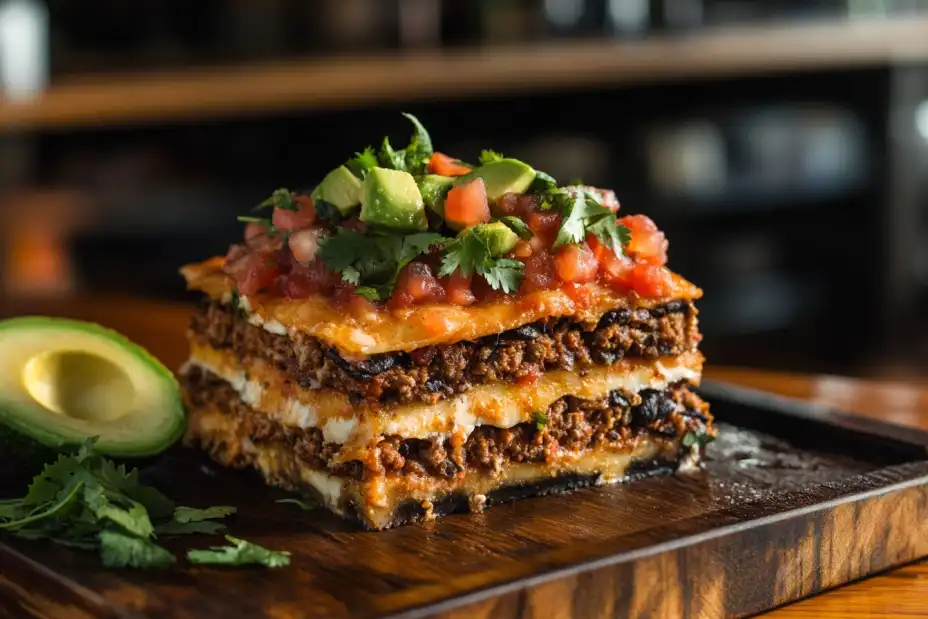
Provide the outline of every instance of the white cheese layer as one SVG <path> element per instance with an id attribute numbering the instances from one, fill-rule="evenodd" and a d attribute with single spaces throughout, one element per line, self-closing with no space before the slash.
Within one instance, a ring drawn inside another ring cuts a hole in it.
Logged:
<path id="1" fill-rule="evenodd" d="M 586 399 L 600 398 L 612 390 L 621 389 L 634 393 L 647 389 L 661 390 L 680 380 L 699 382 L 702 358 L 696 354 L 675 359 L 636 364 L 623 362 L 610 367 L 595 368 L 585 376 L 566 371 L 547 372 L 532 384 L 499 383 L 478 386 L 465 393 L 431 404 L 417 402 L 379 409 L 369 404 L 352 404 L 345 395 L 326 389 L 314 390 L 298 388 L 276 369 L 259 360 L 251 361 L 243 368 L 231 354 L 195 344 L 189 363 L 212 373 L 229 383 L 247 405 L 287 426 L 320 429 L 326 442 L 365 444 L 381 435 L 396 435 L 408 438 L 426 438 L 437 435 L 461 434 L 465 438 L 479 425 L 509 428 L 532 419 L 533 412 L 546 410 L 552 403 L 565 395 Z"/>

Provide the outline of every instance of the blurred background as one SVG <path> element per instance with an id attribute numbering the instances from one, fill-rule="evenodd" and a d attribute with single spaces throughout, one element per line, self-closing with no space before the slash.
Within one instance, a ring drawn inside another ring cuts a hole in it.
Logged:
<path id="1" fill-rule="evenodd" d="M 557 176 L 615 189 L 626 212 L 643 212 L 654 218 L 671 239 L 670 265 L 706 289 L 701 316 L 711 363 L 876 376 L 923 377 L 928 366 L 928 0 L 98 0 L 0 0 L 0 289 L 5 298 L 44 296 L 62 304 L 83 295 L 188 301 L 177 266 L 223 252 L 242 232 L 234 218 L 279 186 L 310 187 L 327 171 L 386 132 L 402 141 L 410 131 L 398 111 L 418 114 L 443 151 L 473 159 L 482 147 L 492 147 Z"/>

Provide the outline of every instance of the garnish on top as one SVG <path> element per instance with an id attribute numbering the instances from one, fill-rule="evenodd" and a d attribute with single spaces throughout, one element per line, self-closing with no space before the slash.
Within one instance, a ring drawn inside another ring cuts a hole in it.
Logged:
<path id="1" fill-rule="evenodd" d="M 386 137 L 377 149 L 368 146 L 330 173 L 309 193 L 278 189 L 255 208 L 255 214 L 238 218 L 246 224 L 244 243 L 231 246 L 224 267 L 243 295 L 266 294 L 300 299 L 317 293 L 350 303 L 385 302 L 392 307 L 445 302 L 460 305 L 566 286 L 572 291 L 594 282 L 649 298 L 671 294 L 674 281 L 666 267 L 667 240 L 650 219 L 642 215 L 616 217 L 619 205 L 613 192 L 582 185 L 559 186 L 554 178 L 519 161 L 490 150 L 482 151 L 475 166 L 434 150 L 430 134 L 413 115 L 403 114 L 414 126 L 413 134 L 406 148 L 395 149 Z"/>

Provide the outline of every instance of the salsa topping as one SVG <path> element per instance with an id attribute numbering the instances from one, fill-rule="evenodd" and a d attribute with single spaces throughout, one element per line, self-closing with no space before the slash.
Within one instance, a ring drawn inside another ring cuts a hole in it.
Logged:
<path id="1" fill-rule="evenodd" d="M 396 307 L 434 303 L 465 305 L 512 295 L 561 287 L 578 300 L 593 281 L 648 298 L 672 294 L 674 281 L 666 266 L 668 244 L 661 230 L 645 215 L 616 216 L 620 208 L 614 192 L 580 184 L 560 186 L 552 176 L 492 150 L 482 150 L 476 166 L 434 150 L 430 134 L 413 115 L 403 114 L 414 126 L 408 146 L 396 150 L 386 137 L 378 149 L 368 146 L 327 174 L 311 192 L 278 189 L 254 208 L 254 214 L 238 217 L 245 225 L 244 242 L 231 246 L 223 269 L 234 279 L 240 295 L 266 294 L 298 299 L 319 293 L 352 307 L 372 308 L 371 302 Z"/>

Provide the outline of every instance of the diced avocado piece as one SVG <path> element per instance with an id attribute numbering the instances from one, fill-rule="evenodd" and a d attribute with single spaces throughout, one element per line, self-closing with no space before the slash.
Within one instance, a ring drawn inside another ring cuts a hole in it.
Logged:
<path id="1" fill-rule="evenodd" d="M 494 257 L 499 257 L 511 251 L 519 241 L 518 235 L 502 222 L 490 222 L 492 223 L 479 224 L 463 232 L 477 235 L 485 239 L 490 250 L 490 254 Z"/>
<path id="2" fill-rule="evenodd" d="M 5 453 L 11 447 L 19 454 L 46 454 L 78 446 L 91 437 L 98 437 L 94 449 L 105 456 L 139 458 L 163 452 L 181 437 L 185 429 L 185 415 L 180 389 L 172 373 L 142 348 L 117 333 L 96 324 L 66 319 L 42 317 L 21 317 L 0 321 L 0 437 Z"/>
<path id="3" fill-rule="evenodd" d="M 486 187 L 488 199 L 491 203 L 498 201 L 500 197 L 508 193 L 521 194 L 528 190 L 535 178 L 535 170 L 523 162 L 515 159 L 505 158 L 484 164 L 466 175 L 457 178 L 457 183 L 463 183 L 478 178 L 483 178 Z"/>
<path id="4" fill-rule="evenodd" d="M 444 218 L 444 199 L 450 189 L 454 183 L 454 177 L 428 174 L 423 176 L 418 179 L 418 185 L 426 207 L 434 213 L 443 218 Z"/>
<path id="5" fill-rule="evenodd" d="M 413 176 L 406 172 L 375 167 L 368 172 L 363 183 L 360 220 L 371 225 L 398 231 L 427 231 L 428 225 L 423 198 Z"/>
<path id="6" fill-rule="evenodd" d="M 314 200 L 319 199 L 333 205 L 344 216 L 348 215 L 350 211 L 360 204 L 362 193 L 362 183 L 346 166 L 340 166 L 328 174 L 313 192 L 312 196 Z"/>

